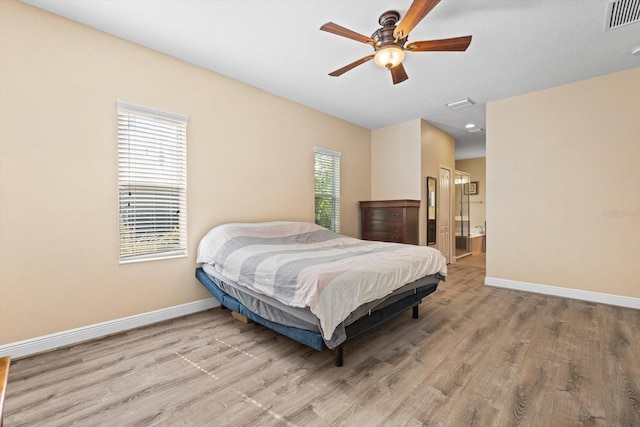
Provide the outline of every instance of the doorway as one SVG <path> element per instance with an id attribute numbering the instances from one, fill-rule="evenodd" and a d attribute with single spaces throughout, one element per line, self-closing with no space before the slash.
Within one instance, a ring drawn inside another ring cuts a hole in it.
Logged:
<path id="1" fill-rule="evenodd" d="M 437 213 L 438 223 L 438 248 L 446 259 L 447 265 L 451 260 L 451 236 L 450 232 L 451 212 L 451 169 L 441 165 L 439 168 L 438 193 L 438 209 Z"/>
<path id="2" fill-rule="evenodd" d="M 469 192 L 470 176 L 468 173 L 456 170 L 454 182 L 455 186 L 454 216 L 455 226 L 455 255 L 456 259 L 466 256 L 471 255 L 470 238 L 470 226 L 471 222 L 470 213 L 470 190 Z"/>

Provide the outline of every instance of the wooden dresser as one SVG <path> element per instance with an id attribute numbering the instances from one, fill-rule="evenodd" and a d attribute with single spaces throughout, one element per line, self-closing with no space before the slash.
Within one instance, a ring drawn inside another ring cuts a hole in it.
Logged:
<path id="1" fill-rule="evenodd" d="M 416 200 L 386 200 L 384 201 L 360 201 L 361 217 L 361 235 L 363 240 L 373 240 L 398 243 L 419 244 L 419 211 L 420 201 Z"/>

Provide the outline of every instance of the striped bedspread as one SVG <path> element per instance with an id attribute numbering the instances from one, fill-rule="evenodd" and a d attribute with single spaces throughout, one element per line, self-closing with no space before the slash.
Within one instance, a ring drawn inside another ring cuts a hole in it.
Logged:
<path id="1" fill-rule="evenodd" d="M 435 274 L 446 276 L 446 261 L 439 251 L 429 247 L 389 243 L 365 241 L 341 235 L 314 224 L 295 222 L 271 222 L 250 224 L 226 224 L 213 228 L 201 241 L 198 249 L 197 262 L 211 264 L 225 277 L 292 307 L 308 307 L 318 317 L 324 339 L 329 340 L 337 326 L 348 317 L 353 310 L 362 304 L 382 298 L 402 286 L 425 276 Z"/>

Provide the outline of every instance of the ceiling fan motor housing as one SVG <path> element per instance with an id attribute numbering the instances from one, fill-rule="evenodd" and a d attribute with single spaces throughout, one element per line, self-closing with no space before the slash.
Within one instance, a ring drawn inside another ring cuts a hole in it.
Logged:
<path id="1" fill-rule="evenodd" d="M 377 50 L 381 47 L 392 44 L 402 47 L 407 38 L 396 41 L 394 35 L 396 25 L 401 15 L 396 11 L 390 10 L 381 14 L 379 18 L 379 24 L 383 26 L 378 29 L 372 34 L 371 38 L 376 41 L 375 50 Z"/>

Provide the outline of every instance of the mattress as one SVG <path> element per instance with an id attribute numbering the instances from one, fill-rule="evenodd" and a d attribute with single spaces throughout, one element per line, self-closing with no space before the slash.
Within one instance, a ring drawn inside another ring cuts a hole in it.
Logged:
<path id="1" fill-rule="evenodd" d="M 319 320 L 308 307 L 302 308 L 288 306 L 273 298 L 258 293 L 225 277 L 210 264 L 203 264 L 202 268 L 212 282 L 222 290 L 237 300 L 254 313 L 263 318 L 282 325 L 321 334 Z M 398 289 L 386 296 L 377 300 L 363 304 L 355 309 L 335 330 L 331 338 L 324 340 L 327 347 L 333 349 L 346 340 L 346 327 L 365 316 L 369 315 L 419 291 L 433 287 L 445 278 L 439 274 L 435 274 L 421 278 Z"/>

